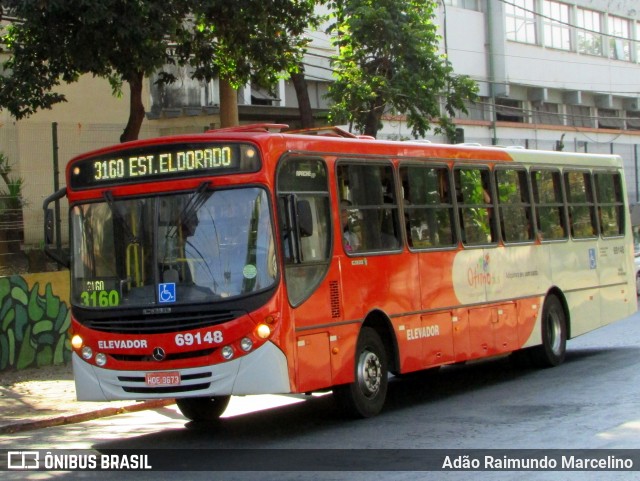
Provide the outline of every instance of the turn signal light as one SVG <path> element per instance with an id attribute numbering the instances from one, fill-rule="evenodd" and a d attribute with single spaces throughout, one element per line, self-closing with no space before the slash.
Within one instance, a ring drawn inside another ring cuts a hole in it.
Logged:
<path id="1" fill-rule="evenodd" d="M 256 335 L 261 339 L 267 339 L 271 336 L 271 331 L 270 327 L 266 324 L 259 324 L 256 329 Z"/>
<path id="2" fill-rule="evenodd" d="M 73 336 L 71 340 L 71 344 L 74 349 L 79 350 L 83 345 L 83 339 L 77 334 Z"/>

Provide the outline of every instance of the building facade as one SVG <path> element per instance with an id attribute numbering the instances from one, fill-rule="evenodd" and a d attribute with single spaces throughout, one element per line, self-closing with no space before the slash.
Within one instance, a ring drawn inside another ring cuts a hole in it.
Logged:
<path id="1" fill-rule="evenodd" d="M 456 73 L 470 75 L 479 85 L 479 100 L 468 106 L 469 113 L 456 119 L 460 140 L 484 144 L 515 145 L 537 149 L 619 154 L 624 158 L 628 192 L 634 214 L 639 215 L 640 107 L 640 4 L 635 0 L 443 0 L 439 9 L 439 22 L 443 39 L 442 46 Z M 409 135 L 398 122 L 387 122 L 382 135 L 392 138 Z M 640 215 L 634 223 L 640 224 Z"/>

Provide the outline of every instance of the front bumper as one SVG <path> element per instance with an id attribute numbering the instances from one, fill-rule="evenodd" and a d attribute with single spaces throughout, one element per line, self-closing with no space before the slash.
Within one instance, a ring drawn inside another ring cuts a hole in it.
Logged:
<path id="1" fill-rule="evenodd" d="M 181 376 L 180 386 L 150 387 L 145 384 L 145 374 L 153 371 L 123 371 L 100 368 L 90 364 L 74 353 L 72 359 L 77 399 L 81 401 L 96 401 L 158 399 L 185 397 L 213 397 L 223 395 L 271 394 L 291 392 L 286 358 L 283 352 L 270 341 L 254 351 L 240 358 L 216 365 L 185 369 L 159 369 L 152 372 L 179 371 Z"/>

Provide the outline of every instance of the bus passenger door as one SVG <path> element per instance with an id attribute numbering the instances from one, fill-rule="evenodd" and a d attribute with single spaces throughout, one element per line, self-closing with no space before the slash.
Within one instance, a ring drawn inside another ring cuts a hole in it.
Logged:
<path id="1" fill-rule="evenodd" d="M 277 177 L 277 195 L 281 240 L 285 271 L 284 276 L 288 300 L 290 304 L 294 331 L 295 354 L 293 362 L 295 366 L 297 391 L 304 392 L 327 387 L 332 384 L 330 337 L 327 326 L 340 317 L 341 309 L 335 294 L 340 290 L 338 285 L 339 273 L 337 265 L 331 262 L 331 226 L 326 164 L 322 159 L 291 156 L 283 159 L 279 165 Z"/>

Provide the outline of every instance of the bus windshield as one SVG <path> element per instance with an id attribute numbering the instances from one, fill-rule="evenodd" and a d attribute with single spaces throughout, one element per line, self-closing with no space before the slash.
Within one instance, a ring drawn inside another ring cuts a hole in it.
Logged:
<path id="1" fill-rule="evenodd" d="M 72 300 L 75 305 L 88 308 L 141 307 L 212 302 L 253 293 L 272 286 L 277 276 L 273 231 L 267 192 L 257 187 L 210 191 L 205 183 L 196 192 L 128 199 L 114 199 L 107 191 L 103 201 L 76 205 L 71 208 L 72 239 Z"/>

